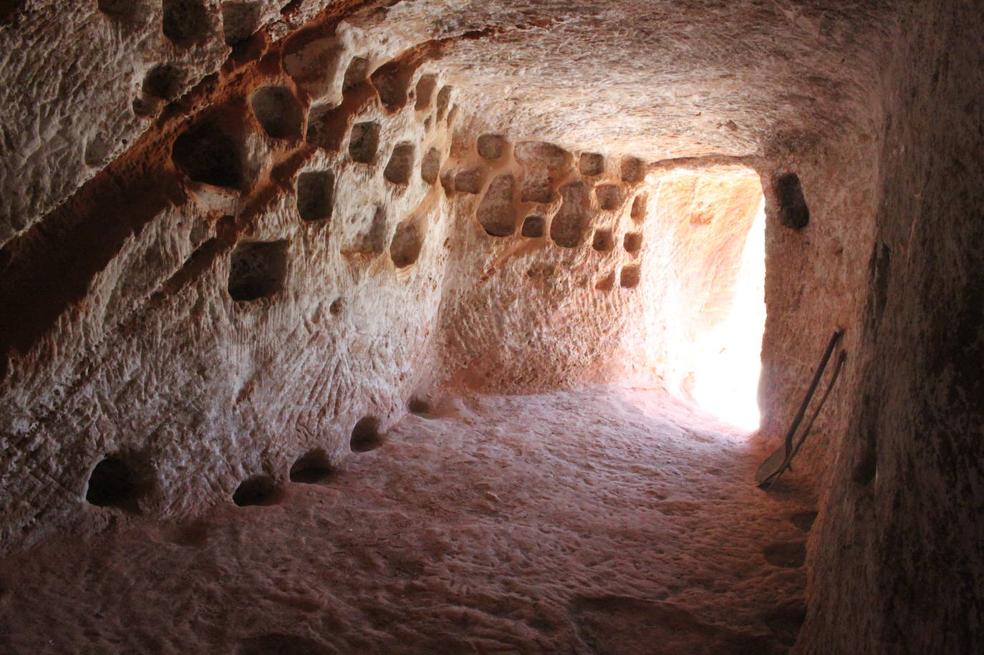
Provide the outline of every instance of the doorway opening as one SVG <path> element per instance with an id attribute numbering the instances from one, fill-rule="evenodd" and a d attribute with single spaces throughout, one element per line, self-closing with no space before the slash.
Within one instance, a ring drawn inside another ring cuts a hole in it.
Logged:
<path id="1" fill-rule="evenodd" d="M 766 315 L 764 295 L 765 267 L 765 205 L 759 174 L 752 169 L 733 165 L 696 169 L 673 169 L 656 180 L 650 208 L 661 245 L 661 269 L 650 307 L 650 337 L 661 374 L 674 394 L 699 406 L 705 412 L 747 435 L 759 427 L 758 383 L 761 370 L 761 347 Z"/>

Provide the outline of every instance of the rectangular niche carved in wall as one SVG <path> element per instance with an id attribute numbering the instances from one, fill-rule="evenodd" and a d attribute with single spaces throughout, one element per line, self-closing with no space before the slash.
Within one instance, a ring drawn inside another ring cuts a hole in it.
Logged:
<path id="1" fill-rule="evenodd" d="M 297 179 L 296 199 L 298 211 L 302 219 L 306 221 L 316 221 L 329 219 L 332 215 L 334 184 L 335 180 L 332 171 L 309 171 L 300 174 Z"/>
<path id="2" fill-rule="evenodd" d="M 229 293 L 233 300 L 240 302 L 252 301 L 271 296 L 283 289 L 287 268 L 287 240 L 269 242 L 248 242 L 239 244 L 232 253 L 228 286 Z"/>

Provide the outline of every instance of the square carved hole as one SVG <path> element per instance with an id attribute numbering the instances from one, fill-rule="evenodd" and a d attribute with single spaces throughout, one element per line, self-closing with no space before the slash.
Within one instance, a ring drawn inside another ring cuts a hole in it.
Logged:
<path id="1" fill-rule="evenodd" d="M 611 291 L 614 287 L 616 275 L 614 270 L 598 279 L 595 285 L 595 289 L 603 291 Z"/>
<path id="2" fill-rule="evenodd" d="M 601 175 L 604 171 L 605 163 L 604 158 L 601 154 L 593 153 L 582 153 L 579 158 L 578 168 L 582 176 L 594 176 Z"/>
<path id="3" fill-rule="evenodd" d="M 774 182 L 775 192 L 778 200 L 780 220 L 784 226 L 799 230 L 804 228 L 809 224 L 810 214 L 804 195 L 801 183 L 796 173 L 786 173 L 777 177 Z"/>
<path id="4" fill-rule="evenodd" d="M 437 81 L 435 75 L 423 75 L 419 80 L 416 87 L 416 93 L 415 110 L 420 111 L 424 111 L 430 108 L 434 94 L 437 85 Z"/>
<path id="5" fill-rule="evenodd" d="M 370 121 L 359 123 L 353 125 L 350 137 L 349 152 L 351 159 L 356 162 L 369 164 L 374 162 L 379 146 L 379 141 L 380 127 L 378 123 Z"/>
<path id="6" fill-rule="evenodd" d="M 618 209 L 622 202 L 622 190 L 616 185 L 606 184 L 595 187 L 595 193 L 598 200 L 599 206 L 602 210 L 613 210 Z"/>
<path id="7" fill-rule="evenodd" d="M 639 159 L 635 157 L 623 157 L 620 164 L 620 175 L 623 182 L 634 184 L 642 182 L 645 176 L 645 164 Z"/>
<path id="8" fill-rule="evenodd" d="M 185 87 L 186 71 L 179 66 L 168 63 L 163 63 L 155 66 L 148 71 L 144 78 L 142 85 L 142 91 L 146 94 L 164 100 L 171 100 L 178 96 Z"/>
<path id="9" fill-rule="evenodd" d="M 521 232 L 522 236 L 530 238 L 539 238 L 544 236 L 545 232 L 546 221 L 544 217 L 539 215 L 530 215 L 525 218 Z"/>
<path id="10" fill-rule="evenodd" d="M 246 40 L 257 30 L 261 22 L 263 6 L 260 2 L 252 1 L 226 2 L 222 4 L 222 21 L 225 44 L 233 46 Z"/>
<path id="11" fill-rule="evenodd" d="M 296 460 L 290 469 L 289 476 L 290 482 L 312 484 L 324 481 L 331 476 L 334 468 L 330 459 L 323 449 L 318 448 L 309 451 Z"/>
<path id="12" fill-rule="evenodd" d="M 353 452 L 367 452 L 378 448 L 384 444 L 384 438 L 379 429 L 380 425 L 379 421 L 376 417 L 370 416 L 366 416 L 359 420 L 354 427 L 351 434 L 350 447 Z"/>
<path id="13" fill-rule="evenodd" d="M 620 286 L 629 289 L 636 288 L 641 280 L 641 271 L 640 266 L 636 265 L 626 266 L 622 268 L 620 278 Z"/>
<path id="14" fill-rule="evenodd" d="M 483 187 L 485 179 L 485 171 L 481 168 L 471 168 L 457 173 L 454 180 L 454 187 L 456 191 L 474 194 L 480 193 Z"/>
<path id="15" fill-rule="evenodd" d="M 176 138 L 172 148 L 172 159 L 176 167 L 195 182 L 234 189 L 240 189 L 246 186 L 246 177 L 243 164 L 243 149 L 241 143 L 223 131 L 215 122 L 203 121 L 191 127 Z"/>
<path id="16" fill-rule="evenodd" d="M 211 29 L 209 13 L 203 0 L 162 0 L 162 31 L 167 38 L 175 44 L 181 47 L 187 47 L 195 43 L 200 43 L 206 40 Z"/>
<path id="17" fill-rule="evenodd" d="M 400 269 L 408 267 L 416 262 L 421 252 L 424 239 L 424 234 L 421 222 L 412 216 L 401 222 L 397 227 L 390 245 L 390 256 L 396 268 Z"/>
<path id="18" fill-rule="evenodd" d="M 407 102 L 411 76 L 413 71 L 411 67 L 402 66 L 396 61 L 390 61 L 377 68 L 369 77 L 376 90 L 380 100 L 388 112 L 392 113 L 402 108 Z"/>
<path id="19" fill-rule="evenodd" d="M 333 172 L 325 170 L 326 171 L 309 171 L 300 174 L 297 179 L 296 199 L 298 211 L 302 219 L 306 221 L 328 220 L 332 216 L 334 186 L 335 178 Z"/>
<path id="20" fill-rule="evenodd" d="M 507 142 L 503 136 L 495 134 L 484 134 L 478 137 L 477 144 L 477 149 L 478 153 L 483 159 L 490 160 L 496 160 L 501 158 L 506 148 Z"/>
<path id="21" fill-rule="evenodd" d="M 270 137 L 280 139 L 300 139 L 304 117 L 304 110 L 299 101 L 287 87 L 279 86 L 266 86 L 258 89 L 251 95 L 250 105 L 254 115 L 263 129 Z"/>
<path id="22" fill-rule="evenodd" d="M 399 185 L 408 185 L 415 161 L 415 148 L 413 144 L 407 143 L 401 143 L 395 146 L 388 163 L 384 171 L 384 178 L 391 183 Z"/>
<path id="23" fill-rule="evenodd" d="M 283 289 L 287 267 L 287 240 L 270 242 L 249 242 L 238 245 L 232 254 L 228 286 L 229 293 L 233 300 L 240 302 L 252 301 L 271 296 Z"/>
<path id="24" fill-rule="evenodd" d="M 592 246 L 597 251 L 602 252 L 611 251 L 614 247 L 614 238 L 611 230 L 607 229 L 599 229 L 595 231 Z"/>
<path id="25" fill-rule="evenodd" d="M 233 494 L 233 501 L 238 506 L 261 506 L 278 504 L 283 498 L 283 490 L 273 477 L 261 474 L 252 476 L 242 481 Z"/>
<path id="26" fill-rule="evenodd" d="M 429 185 L 433 185 L 437 180 L 439 175 L 441 164 L 441 154 L 437 149 L 432 147 L 427 151 L 422 160 L 420 172 L 422 179 Z"/>
<path id="27" fill-rule="evenodd" d="M 369 62 L 367 58 L 355 56 L 351 59 L 343 77 L 343 93 L 348 93 L 366 81 L 368 74 Z"/>
<path id="28" fill-rule="evenodd" d="M 438 93 L 436 102 L 437 116 L 437 120 L 443 120 L 447 114 L 451 99 L 453 88 L 450 86 L 442 86 Z"/>

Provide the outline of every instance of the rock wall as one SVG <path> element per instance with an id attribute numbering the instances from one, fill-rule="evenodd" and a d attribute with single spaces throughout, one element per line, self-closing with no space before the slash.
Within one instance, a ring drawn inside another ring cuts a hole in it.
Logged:
<path id="1" fill-rule="evenodd" d="M 981 153 L 984 149 L 981 54 L 984 50 L 981 12 L 970 3 L 916 3 L 900 13 L 894 49 L 878 88 L 887 114 L 879 139 L 876 229 L 864 272 L 868 280 L 856 365 L 860 371 L 849 424 L 835 450 L 820 529 L 814 531 L 809 610 L 797 651 L 808 653 L 968 653 L 981 651 L 984 577 L 982 494 L 984 379 L 980 373 L 984 354 L 984 233 Z"/>
<path id="2" fill-rule="evenodd" d="M 274 38 L 300 26 L 325 6 L 352 5 L 346 2 L 266 0 L 223 2 L 216 0 L 97 0 L 67 4 L 56 0 L 16 1 L 0 21 L 0 65 L 5 81 L 0 91 L 3 120 L 0 124 L 0 157 L 6 163 L 0 170 L 0 245 L 29 227 L 135 142 L 151 124 L 163 106 L 218 69 L 231 50 L 263 28 Z"/>
<path id="3" fill-rule="evenodd" d="M 837 328 L 846 331 L 839 348 L 847 352 L 845 367 L 805 443 L 799 465 L 815 477 L 820 488 L 827 483 L 822 479 L 838 449 L 854 405 L 864 344 L 862 331 L 865 303 L 870 292 L 868 267 L 875 231 L 875 210 L 879 195 L 877 179 L 880 170 L 876 136 L 869 131 L 860 131 L 848 140 L 828 143 L 811 151 L 809 158 L 782 157 L 763 172 L 763 188 L 766 198 L 766 301 L 768 312 L 762 348 L 762 376 L 759 395 L 763 409 L 762 436 L 778 446 L 801 403 L 831 335 Z M 777 194 L 778 179 L 790 174 L 797 175 L 809 215 L 808 223 L 800 228 L 783 222 L 783 206 Z M 875 113 L 868 128 L 873 132 L 879 124 Z M 831 360 L 823 385 L 829 378 L 835 363 Z"/>
<path id="4" fill-rule="evenodd" d="M 153 129 L 51 214 L 4 245 L 2 282 L 4 375 L 2 401 L 4 455 L 0 467 L 3 502 L 0 541 L 5 549 L 26 544 L 56 528 L 91 529 L 126 516 L 85 503 L 93 471 L 110 474 L 109 485 L 131 487 L 125 509 L 165 517 L 191 512 L 231 495 L 241 482 L 258 476 L 278 484 L 305 452 L 330 464 L 350 450 L 350 436 L 380 431 L 402 414 L 413 389 L 432 371 L 433 339 L 447 250 L 443 245 L 452 223 L 436 174 L 451 148 L 451 89 L 426 62 L 434 56 L 430 45 L 409 49 L 392 59 L 393 43 L 382 44 L 349 23 L 337 30 L 338 19 L 330 11 L 287 39 L 257 42 L 253 56 L 229 62 L 220 75 L 167 106 Z"/>
<path id="5" fill-rule="evenodd" d="M 155 120 L 137 141 L 43 218 L 23 228 L 4 245 L 0 289 L 3 367 L 0 544 L 3 550 L 22 547 L 58 529 L 86 531 L 139 514 L 173 519 L 218 502 L 277 491 L 297 462 L 333 466 L 343 457 L 378 444 L 388 426 L 438 385 L 475 377 L 469 354 L 495 344 L 499 318 L 507 317 L 519 326 L 495 376 L 487 369 L 486 388 L 520 384 L 530 361 L 543 354 L 550 365 L 526 382 L 538 389 L 579 383 L 618 345 L 622 323 L 617 307 L 638 297 L 640 241 L 625 241 L 622 232 L 638 236 L 642 217 L 629 215 L 646 173 L 644 162 L 628 155 L 591 153 L 583 162 L 555 144 L 480 135 L 475 117 L 455 131 L 463 114 L 439 61 L 450 40 L 415 41 L 381 28 L 375 6 L 362 11 L 329 9 L 278 41 L 272 28 L 254 34 L 213 74 L 186 92 L 176 85 L 154 105 Z M 487 292 L 513 280 L 490 276 L 518 245 L 529 254 L 518 276 L 524 283 L 574 285 L 593 302 L 609 303 L 596 324 L 610 335 L 608 347 L 582 326 L 584 306 L 574 302 L 560 333 L 547 333 L 542 349 L 528 342 L 541 321 L 561 325 L 541 304 L 522 301 L 511 314 L 496 311 L 503 298 Z M 557 268 L 557 258 L 591 263 L 590 274 L 575 276 Z M 603 223 L 617 230 L 606 247 L 591 245 Z"/>
<path id="6" fill-rule="evenodd" d="M 667 2 L 592 3 L 103 1 L 72 12 L 53 2 L 27 0 L 0 12 L 0 109 L 0 552 L 23 547 L 58 529 L 89 531 L 139 513 L 164 518 L 193 514 L 211 503 L 275 492 L 296 464 L 327 466 L 378 444 L 389 424 L 440 388 L 530 392 L 602 380 L 687 387 L 695 353 L 732 302 L 738 251 L 764 193 L 767 319 L 762 348 L 762 442 L 777 445 L 831 331 L 844 327 L 848 365 L 799 462 L 822 496 L 810 550 L 810 610 L 798 647 L 801 652 L 973 652 L 980 633 L 981 535 L 981 206 L 981 18 L 969 3 L 804 2 L 726 5 Z"/>
<path id="7" fill-rule="evenodd" d="M 648 166 L 634 156 L 612 156 L 582 151 L 573 153 L 549 143 L 532 141 L 513 143 L 501 134 L 480 134 L 472 146 L 452 157 L 445 179 L 460 226 L 450 243 L 455 256 L 448 270 L 442 311 L 443 357 L 455 385 L 489 391 L 530 392 L 569 387 L 588 381 L 664 385 L 689 397 L 701 350 L 719 351 L 724 344 L 707 338 L 725 320 L 731 308 L 743 246 L 763 197 L 758 172 L 744 165 L 696 161 L 685 164 Z M 757 345 L 762 333 L 750 337 Z"/>
<path id="8" fill-rule="evenodd" d="M 637 314 L 641 301 L 639 268 L 645 258 L 643 228 L 645 221 L 644 162 L 631 156 L 606 156 L 599 153 L 568 151 L 548 142 L 528 141 L 513 143 L 501 135 L 479 135 L 474 149 L 459 154 L 447 182 L 455 186 L 453 201 L 461 226 L 452 239 L 452 250 L 458 254 L 449 270 L 442 324 L 446 362 L 456 382 L 470 388 L 487 390 L 532 391 L 569 386 L 590 379 L 610 379 L 623 368 L 612 362 L 628 322 Z"/>

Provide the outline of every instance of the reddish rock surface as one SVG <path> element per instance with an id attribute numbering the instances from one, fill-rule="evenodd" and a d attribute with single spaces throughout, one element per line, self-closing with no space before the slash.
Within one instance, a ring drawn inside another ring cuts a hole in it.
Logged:
<path id="1" fill-rule="evenodd" d="M 791 642 L 803 616 L 803 565 L 770 561 L 773 545 L 803 544 L 807 536 L 790 518 L 813 508 L 811 493 L 792 477 L 770 495 L 747 484 L 761 453 L 737 434 L 658 391 L 592 386 L 580 391 L 521 396 L 443 397 L 403 419 L 370 450 L 354 453 L 315 484 L 284 483 L 268 504 L 218 507 L 191 521 L 164 523 L 142 518 L 128 528 L 83 542 L 59 538 L 0 564 L 0 649 L 9 652 L 125 652 L 456 653 L 479 652 L 666 653 L 779 653 Z"/>
<path id="2" fill-rule="evenodd" d="M 973 1 L 693 1 L 89 0 L 0 2 L 0 550 L 0 642 L 15 652 L 196 651 L 651 652 L 656 642 L 670 652 L 977 653 L 982 645 L 984 400 L 984 186 L 984 15 Z M 787 490 L 750 487 L 757 463 L 779 446 L 830 334 L 838 328 L 846 364 L 796 461 Z M 737 431 L 697 414 L 695 403 L 708 415 L 761 425 L 745 442 L 718 438 Z M 431 420 L 407 415 L 429 403 L 440 411 Z"/>

